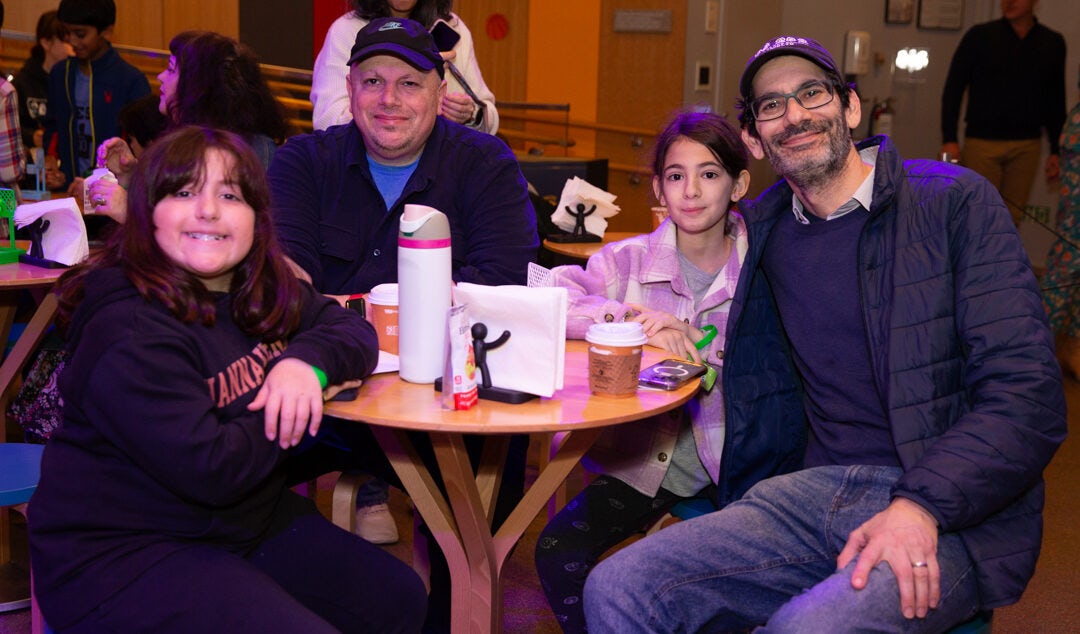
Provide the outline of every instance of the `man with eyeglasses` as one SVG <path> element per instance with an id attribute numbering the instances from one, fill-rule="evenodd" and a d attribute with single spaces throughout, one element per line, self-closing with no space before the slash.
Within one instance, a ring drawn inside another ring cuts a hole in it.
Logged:
<path id="1" fill-rule="evenodd" d="M 767 158 L 782 180 L 743 208 L 750 243 L 729 321 L 724 373 L 726 456 L 740 455 L 755 471 L 734 474 L 722 463 L 720 511 L 671 526 L 610 556 L 591 572 L 584 593 L 589 632 L 732 631 L 765 624 L 769 632 L 943 632 L 983 611 L 1016 602 L 1033 572 L 1041 541 L 1042 471 L 1067 433 L 1061 378 L 1035 278 L 1002 199 L 986 180 L 965 168 L 935 161 L 903 161 L 888 138 L 879 135 L 855 145 L 850 132 L 861 121 L 861 102 L 826 49 L 810 38 L 781 37 L 768 42 L 749 61 L 740 83 L 743 140 L 756 158 Z M 766 478 L 794 451 L 802 452 L 803 470 Z"/>

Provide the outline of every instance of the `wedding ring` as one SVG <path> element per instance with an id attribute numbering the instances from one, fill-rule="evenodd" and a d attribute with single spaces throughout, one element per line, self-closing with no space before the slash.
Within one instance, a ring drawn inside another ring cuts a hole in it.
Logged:
<path id="1" fill-rule="evenodd" d="M 917 568 L 926 567 L 928 566 L 927 562 L 923 561 L 916 561 L 911 564 L 913 568 Z"/>
<path id="2" fill-rule="evenodd" d="M 96 197 L 94 200 L 95 206 L 105 205 L 105 199 L 101 197 Z"/>

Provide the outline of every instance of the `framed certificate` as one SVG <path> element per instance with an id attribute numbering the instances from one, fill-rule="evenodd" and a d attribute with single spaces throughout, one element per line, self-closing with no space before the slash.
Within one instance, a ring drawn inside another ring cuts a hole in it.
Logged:
<path id="1" fill-rule="evenodd" d="M 915 0 L 885 0 L 885 24 L 909 24 L 913 21 L 915 13 Z"/>
<path id="2" fill-rule="evenodd" d="M 961 29 L 963 24 L 963 0 L 920 0 L 918 16 L 918 27 L 924 29 L 955 30 Z"/>

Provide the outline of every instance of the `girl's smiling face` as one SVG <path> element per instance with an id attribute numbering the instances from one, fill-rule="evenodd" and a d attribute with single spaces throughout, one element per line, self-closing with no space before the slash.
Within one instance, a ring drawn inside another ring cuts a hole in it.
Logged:
<path id="1" fill-rule="evenodd" d="M 220 150 L 211 149 L 206 154 L 201 177 L 158 202 L 153 211 L 154 233 L 155 239 L 165 255 L 185 270 L 200 278 L 209 290 L 225 292 L 229 289 L 234 270 L 244 259 L 251 249 L 254 240 L 255 211 L 243 198 L 240 186 L 231 179 L 236 158 Z"/>
<path id="2" fill-rule="evenodd" d="M 701 234 L 713 231 L 724 232 L 726 219 L 730 205 L 745 194 L 749 181 L 749 174 L 744 170 L 736 177 L 732 177 L 714 154 L 703 144 L 685 137 L 679 137 L 669 147 L 666 153 L 662 175 L 653 178 L 654 191 L 659 201 L 667 207 L 670 218 L 682 233 Z"/>

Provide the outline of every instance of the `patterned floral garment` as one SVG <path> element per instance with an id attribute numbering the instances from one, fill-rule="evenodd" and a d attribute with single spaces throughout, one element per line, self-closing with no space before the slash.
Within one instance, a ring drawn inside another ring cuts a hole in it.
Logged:
<path id="1" fill-rule="evenodd" d="M 1061 135 L 1060 148 L 1061 184 L 1057 222 L 1060 237 L 1053 243 L 1047 258 L 1047 272 L 1043 282 L 1043 296 L 1054 333 L 1080 339 L 1080 321 L 1077 317 L 1077 312 L 1080 308 L 1080 102 L 1071 111 Z"/>

